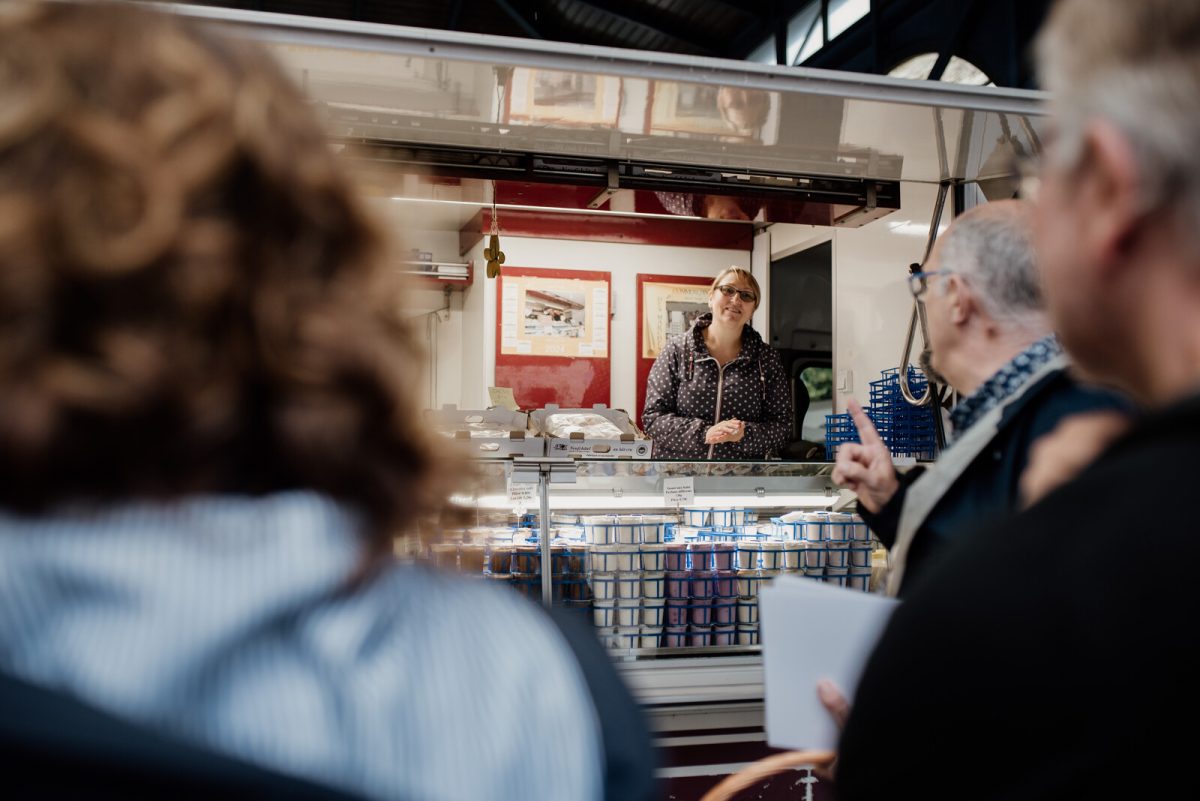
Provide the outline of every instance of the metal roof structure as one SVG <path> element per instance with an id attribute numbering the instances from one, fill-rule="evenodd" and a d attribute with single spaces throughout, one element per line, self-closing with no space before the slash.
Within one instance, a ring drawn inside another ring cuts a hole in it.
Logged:
<path id="1" fill-rule="evenodd" d="M 997 86 L 1036 88 L 1026 51 L 1045 14 L 1050 0 L 673 0 L 325 0 L 193 0 L 200 5 L 457 32 L 518 37 L 539 41 L 614 47 L 673 54 L 798 65 L 885 75 L 904 60 L 927 52 L 940 56 L 928 78 L 939 79 L 952 55 L 978 66 Z"/>
<path id="2" fill-rule="evenodd" d="M 727 58 L 744 58 L 753 48 L 772 35 L 779 19 L 785 19 L 810 0 L 551 0 L 449 0 L 437 3 L 419 0 L 201 0 L 197 4 L 249 10 L 371 22 L 472 33 L 493 34 L 545 40 Z"/>

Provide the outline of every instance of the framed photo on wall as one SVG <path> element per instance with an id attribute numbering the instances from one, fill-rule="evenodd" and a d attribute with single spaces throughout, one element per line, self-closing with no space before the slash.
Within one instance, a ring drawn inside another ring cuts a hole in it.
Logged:
<path id="1" fill-rule="evenodd" d="M 564 408 L 588 408 L 597 403 L 611 404 L 611 274 L 606 271 L 519 267 L 506 265 L 497 282 L 496 355 L 493 385 L 511 388 L 521 409 L 539 408 L 553 402 Z"/>
<path id="2" fill-rule="evenodd" d="M 774 144 L 777 139 L 780 100 L 778 93 L 759 89 L 666 81 L 655 81 L 651 89 L 646 133 L 656 135 L 692 136 L 734 142 Z"/>
<path id="3" fill-rule="evenodd" d="M 696 317 L 708 311 L 708 293 L 713 278 L 701 276 L 638 274 L 636 278 L 638 310 L 638 337 L 636 356 L 636 419 L 640 422 L 641 411 L 644 407 L 649 373 L 670 336 L 683 334 L 689 329 Z"/>
<path id="4" fill-rule="evenodd" d="M 609 286 L 607 281 L 523 275 L 513 275 L 509 272 L 503 276 L 501 287 L 501 326 L 500 353 L 506 355 L 551 356 L 578 358 L 608 358 Z"/>
<path id="5" fill-rule="evenodd" d="M 600 126 L 616 127 L 619 116 L 623 81 L 618 77 L 530 68 L 515 68 L 512 72 L 508 96 L 507 120 L 564 125 L 574 127 Z"/>
<path id="6" fill-rule="evenodd" d="M 709 281 L 705 278 L 703 284 L 687 283 L 667 283 L 647 282 L 642 284 L 641 350 L 640 357 L 644 359 L 655 359 L 661 352 L 668 337 L 682 334 L 688 330 L 696 318 L 709 311 L 708 301 Z"/>

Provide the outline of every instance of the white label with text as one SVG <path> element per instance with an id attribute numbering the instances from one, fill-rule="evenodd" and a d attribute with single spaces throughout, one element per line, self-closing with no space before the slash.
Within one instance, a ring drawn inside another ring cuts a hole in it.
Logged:
<path id="1" fill-rule="evenodd" d="M 513 481 L 510 479 L 508 487 L 508 496 L 510 503 L 514 506 L 528 507 L 538 502 L 538 497 L 537 492 L 538 486 L 537 482 L 529 483 Z"/>
<path id="2" fill-rule="evenodd" d="M 694 478 L 690 477 L 667 477 L 663 479 L 663 493 L 666 506 L 671 507 L 688 506 L 694 504 Z"/>

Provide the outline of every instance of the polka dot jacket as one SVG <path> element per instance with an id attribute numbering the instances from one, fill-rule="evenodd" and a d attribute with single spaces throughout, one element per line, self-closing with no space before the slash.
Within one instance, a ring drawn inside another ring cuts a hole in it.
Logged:
<path id="1" fill-rule="evenodd" d="M 687 332 L 669 339 L 650 371 L 642 423 L 647 434 L 654 440 L 654 458 L 704 459 L 760 459 L 777 455 L 787 442 L 791 431 L 792 403 L 790 387 L 778 354 L 748 325 L 743 328 L 741 353 L 722 368 L 708 350 L 701 331 L 713 321 L 710 313 L 702 315 Z M 731 418 L 745 422 L 744 437 L 739 441 L 705 445 L 705 431 L 716 423 Z"/>

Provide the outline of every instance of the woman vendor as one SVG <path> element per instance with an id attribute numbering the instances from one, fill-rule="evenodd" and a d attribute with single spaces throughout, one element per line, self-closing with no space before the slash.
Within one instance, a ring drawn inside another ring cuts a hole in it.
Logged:
<path id="1" fill-rule="evenodd" d="M 748 323 L 762 295 L 756 279 L 745 269 L 731 267 L 721 272 L 711 284 L 708 302 L 711 311 L 699 317 L 687 332 L 669 339 L 650 371 L 642 423 L 654 443 L 655 458 L 701 459 L 761 459 L 777 455 L 789 439 L 792 411 L 791 391 L 779 356 Z"/>

